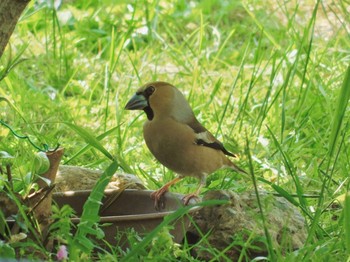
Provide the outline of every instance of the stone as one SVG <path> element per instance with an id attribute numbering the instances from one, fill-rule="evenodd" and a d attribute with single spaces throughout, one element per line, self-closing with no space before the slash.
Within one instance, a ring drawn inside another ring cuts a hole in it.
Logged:
<path id="1" fill-rule="evenodd" d="M 259 256 L 267 256 L 267 250 L 265 233 L 255 192 L 251 191 L 240 193 L 239 194 L 228 190 L 219 190 L 215 191 L 210 191 L 204 196 L 203 201 L 216 199 L 225 200 L 229 200 L 228 204 L 213 206 L 205 206 L 195 215 L 194 219 L 195 225 L 191 226 L 187 234 L 188 243 L 195 244 L 201 240 L 201 236 L 208 234 L 206 237 L 207 241 L 203 241 L 193 248 L 195 257 L 205 260 L 218 259 L 211 251 L 213 247 L 219 252 L 223 252 L 225 256 L 220 256 L 225 262 L 228 258 L 234 262 L 242 255 L 244 260 L 249 260 Z M 282 254 L 296 250 L 303 246 L 307 236 L 306 223 L 304 218 L 296 207 L 282 197 L 278 197 L 261 190 L 259 194 L 268 231 L 271 237 L 274 249 L 282 252 Z"/>
<path id="2" fill-rule="evenodd" d="M 102 170 L 94 170 L 78 166 L 61 165 L 56 176 L 56 180 L 55 181 L 56 185 L 54 191 L 57 192 L 71 191 L 84 190 L 90 190 L 92 189 L 103 172 Z M 145 187 L 142 183 L 140 179 L 134 175 L 130 174 L 125 174 L 115 173 L 112 177 L 106 189 L 145 189 Z"/>

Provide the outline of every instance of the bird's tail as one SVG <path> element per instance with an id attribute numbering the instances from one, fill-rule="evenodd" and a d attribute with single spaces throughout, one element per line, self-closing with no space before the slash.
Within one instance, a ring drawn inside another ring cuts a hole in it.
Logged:
<path id="1" fill-rule="evenodd" d="M 227 167 L 239 173 L 247 175 L 249 174 L 244 170 L 232 162 L 228 159 L 227 160 L 226 167 Z"/>

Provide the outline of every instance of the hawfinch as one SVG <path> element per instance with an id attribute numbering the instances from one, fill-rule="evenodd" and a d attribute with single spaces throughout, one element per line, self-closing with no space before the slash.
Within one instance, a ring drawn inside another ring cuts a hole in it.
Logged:
<path id="1" fill-rule="evenodd" d="M 143 130 L 144 139 L 149 149 L 158 161 L 171 170 L 177 173 L 178 177 L 169 182 L 151 195 L 155 202 L 155 209 L 164 208 L 164 203 L 160 203 L 163 195 L 167 192 L 169 187 L 177 182 L 186 176 L 197 177 L 200 181 L 200 185 L 194 193 L 187 195 L 183 198 L 184 204 L 187 205 L 190 199 L 198 196 L 201 189 L 205 184 L 207 176 L 219 169 L 224 168 L 230 168 L 238 172 L 247 173 L 227 158 L 226 156 L 237 157 L 225 149 L 222 143 L 218 140 L 204 127 L 197 120 L 190 106 L 184 96 L 177 88 L 170 84 L 165 82 L 151 82 L 141 87 L 125 106 L 126 110 L 143 110 L 147 116 L 147 121 L 144 123 Z"/>

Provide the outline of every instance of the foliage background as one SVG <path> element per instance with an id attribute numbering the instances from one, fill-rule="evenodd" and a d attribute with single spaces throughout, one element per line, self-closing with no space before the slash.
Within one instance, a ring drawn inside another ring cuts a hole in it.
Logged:
<path id="1" fill-rule="evenodd" d="M 67 121 L 104 137 L 100 142 L 122 163 L 118 170 L 137 174 L 150 189 L 155 189 L 176 176 L 155 161 L 143 142 L 142 126 L 145 116 L 141 113 L 123 111 L 124 105 L 136 89 L 147 81 L 162 80 L 175 84 L 186 96 L 199 120 L 221 140 L 229 150 L 236 152 L 241 156 L 240 165 L 248 170 L 246 151 L 246 137 L 249 141 L 255 175 L 276 185 L 274 189 L 261 182 L 259 186 L 272 190 L 284 189 L 284 197 L 289 198 L 293 195 L 306 218 L 310 230 L 305 249 L 306 259 L 314 251 L 319 259 L 326 253 L 330 259 L 334 253 L 345 259 L 349 253 L 349 233 L 344 231 L 341 207 L 333 203 L 348 191 L 349 163 L 349 111 L 347 107 L 349 80 L 344 80 L 349 61 L 349 3 L 345 1 L 210 1 L 91 1 L 50 1 L 38 0 L 31 2 L 21 19 L 0 64 L 2 79 L 0 83 L 0 95 L 10 102 L 1 101 L 0 118 L 21 133 L 30 135 L 38 144 L 46 143 L 53 147 L 59 142 L 66 150 L 64 163 L 105 169 L 110 161 L 94 148 L 78 153 L 86 144 L 85 140 L 63 123 Z M 34 151 L 29 145 L 16 139 L 6 128 L 0 128 L 0 149 L 15 156 L 13 165 L 20 187 L 29 169 Z M 238 191 L 252 187 L 250 180 L 223 170 L 211 176 L 205 190 L 223 188 Z M 198 181 L 187 179 L 172 189 L 184 193 L 191 192 Z M 315 225 L 320 225 L 325 231 L 320 233 Z"/>

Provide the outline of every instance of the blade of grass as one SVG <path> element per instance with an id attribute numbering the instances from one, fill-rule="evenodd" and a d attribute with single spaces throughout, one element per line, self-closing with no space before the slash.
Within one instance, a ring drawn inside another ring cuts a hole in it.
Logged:
<path id="1" fill-rule="evenodd" d="M 289 174 L 293 180 L 296 188 L 296 192 L 298 196 L 299 202 L 303 210 L 307 210 L 308 205 L 304 197 L 303 198 L 304 191 L 302 186 L 301 185 L 299 178 L 297 174 L 295 174 L 295 169 L 291 162 L 290 158 L 287 154 L 282 148 L 280 144 L 270 128 L 267 126 L 268 131 L 272 137 L 275 144 L 278 150 L 281 154 L 283 159 L 284 164 Z"/>
<path id="2" fill-rule="evenodd" d="M 244 67 L 247 57 L 249 53 L 249 44 L 248 44 L 244 52 L 243 57 L 239 66 L 239 69 L 235 78 L 233 82 L 227 99 L 225 105 L 221 118 L 218 125 L 217 131 L 215 135 L 221 130 L 221 126 L 224 120 L 224 118 L 229 107 L 231 97 L 232 97 L 234 89 L 236 86 L 238 82 L 240 76 L 244 69 Z M 229 133 L 232 133 L 232 131 L 234 128 L 238 120 L 243 108 L 245 107 L 244 103 L 243 105 L 241 105 L 236 118 L 235 122 L 233 123 Z"/>
<path id="3" fill-rule="evenodd" d="M 348 255 L 350 255 L 350 194 L 349 191 L 346 195 L 345 199 L 343 213 L 344 211 L 344 219 L 343 217 L 344 225 L 345 244 L 347 251 Z"/>
<path id="4" fill-rule="evenodd" d="M 283 141 L 285 128 L 286 116 L 286 106 L 285 106 L 287 98 L 287 89 L 290 83 L 292 83 L 295 76 L 300 57 L 302 52 L 301 51 L 302 45 L 300 45 L 297 55 L 294 62 L 293 63 L 290 67 L 287 74 L 286 78 L 281 88 L 282 92 L 282 96 L 281 109 L 282 110 L 281 115 L 281 131 L 280 138 L 281 144 Z"/>
<path id="5" fill-rule="evenodd" d="M 249 7 L 244 3 L 242 3 L 242 7 L 243 6 L 245 10 L 253 20 L 258 27 L 263 33 L 270 41 L 275 47 L 276 49 L 280 50 L 281 48 L 281 47 L 274 38 L 274 37 L 265 30 L 264 31 L 264 26 L 258 21 L 254 13 L 250 11 Z"/>
<path id="6" fill-rule="evenodd" d="M 328 150 L 328 155 L 330 159 L 333 155 L 341 129 L 349 99 L 350 99 L 350 65 L 349 65 L 345 74 L 344 80 L 338 98 L 337 104 L 337 108 L 335 112 L 334 117 L 331 134 L 330 136 Z"/>
<path id="7" fill-rule="evenodd" d="M 110 83 L 111 73 L 109 70 L 109 65 L 107 64 L 105 65 L 104 84 L 105 102 L 104 114 L 103 127 L 104 127 L 103 130 L 106 131 L 107 127 L 108 117 L 109 113 L 109 109 L 110 91 Z"/>
<path id="8" fill-rule="evenodd" d="M 192 206 L 185 206 L 181 208 L 180 208 L 173 213 L 165 217 L 163 221 L 151 232 L 137 245 L 131 248 L 127 254 L 120 261 L 120 262 L 127 261 L 132 261 L 137 258 L 138 254 L 147 247 L 147 246 L 152 240 L 156 235 L 157 233 L 161 231 L 164 226 L 166 226 L 180 218 L 189 212 L 189 210 L 194 207 Z M 219 205 L 226 204 L 229 202 L 225 200 L 208 200 L 210 201 L 205 201 L 197 204 L 194 206 L 206 206 Z"/>
<path id="9" fill-rule="evenodd" d="M 307 215 L 311 220 L 312 218 L 312 216 L 307 209 L 300 205 L 300 203 L 294 199 L 293 195 L 292 195 L 284 189 L 281 187 L 261 177 L 259 177 L 258 180 L 263 182 L 271 186 L 278 194 L 280 196 L 284 198 L 289 202 L 295 206 L 302 209 L 305 215 Z M 310 197 L 309 195 L 303 195 L 303 199 L 305 197 Z M 314 198 L 318 198 L 318 196 L 316 196 L 312 195 L 311 197 Z M 296 196 L 298 196 L 297 194 Z"/>
<path id="10" fill-rule="evenodd" d="M 344 151 L 342 149 L 345 145 L 346 147 L 346 143 L 345 139 L 347 139 L 347 135 L 346 137 L 347 132 L 350 122 L 350 118 L 348 118 L 348 120 L 344 127 L 345 132 L 343 132 L 342 137 L 339 143 L 339 145 L 335 154 L 333 162 L 332 167 L 330 170 L 330 174 L 326 173 L 325 174 L 326 177 L 330 179 L 328 179 L 328 185 L 327 183 L 326 188 L 330 188 L 331 184 L 336 184 L 338 187 L 339 188 L 335 190 L 333 194 L 336 194 L 336 191 L 338 191 L 344 182 L 340 184 L 333 178 L 333 174 L 337 166 L 337 162 L 342 153 L 344 153 Z M 347 150 L 345 149 L 345 153 L 347 153 Z M 343 180 L 346 181 L 346 180 L 347 179 Z"/>
<path id="11" fill-rule="evenodd" d="M 18 209 L 18 213 L 16 216 L 17 220 L 18 220 L 24 224 L 25 224 L 28 230 L 32 235 L 35 239 L 36 243 L 41 246 L 43 246 L 42 240 L 38 231 L 36 227 L 35 226 L 35 222 L 32 217 L 28 215 L 28 211 L 26 207 L 18 197 L 11 187 L 10 188 L 9 184 L 5 184 L 6 188 L 6 191 L 10 199 L 17 205 Z"/>
<path id="12" fill-rule="evenodd" d="M 114 157 L 108 152 L 94 135 L 89 131 L 81 127 L 68 122 L 64 122 L 64 124 L 71 128 L 74 131 L 82 138 L 84 139 L 86 143 L 87 143 L 98 150 L 108 158 L 113 161 L 114 161 Z"/>
<path id="13" fill-rule="evenodd" d="M 252 158 L 251 156 L 249 142 L 247 134 L 246 137 L 246 147 L 245 149 L 246 153 L 249 163 L 249 172 L 251 175 L 252 180 L 254 189 L 255 191 L 257 202 L 259 209 L 262 222 L 264 228 L 264 232 L 266 239 L 266 243 L 269 254 L 269 257 L 271 261 L 276 261 L 276 253 L 275 253 L 273 244 L 271 236 L 269 233 L 266 218 L 265 220 L 264 210 L 263 210 L 259 194 L 259 192 L 253 166 Z"/>
<path id="14" fill-rule="evenodd" d="M 232 29 L 226 38 L 223 42 L 216 54 L 213 60 L 214 63 L 214 61 L 216 62 L 226 46 L 226 45 L 235 32 L 236 30 L 237 29 Z"/>
<path id="15" fill-rule="evenodd" d="M 25 123 L 28 123 L 22 112 L 8 99 L 5 97 L 0 97 L 0 102 L 4 101 L 18 114 Z"/>
<path id="16" fill-rule="evenodd" d="M 8 60 L 6 64 L 6 67 L 2 68 L 0 66 L 0 82 L 18 65 L 23 62 L 27 60 L 27 59 L 20 58 L 28 46 L 30 44 L 26 44 L 18 51 L 14 58 L 12 58 L 12 49 L 10 44 L 8 49 L 9 51 L 9 55 Z"/>
<path id="17" fill-rule="evenodd" d="M 329 140 L 328 150 L 328 154 L 327 173 L 329 172 L 332 158 L 334 151 L 336 147 L 339 136 L 344 118 L 348 102 L 350 98 L 350 65 L 349 65 L 345 74 L 343 83 L 338 98 L 337 104 L 337 108 L 334 113 L 333 123 L 331 133 Z M 311 224 L 309 234 L 306 243 L 309 243 L 313 237 L 316 229 L 316 225 L 321 217 L 323 208 L 324 200 L 324 193 L 330 180 L 332 180 L 332 176 L 333 172 L 326 177 L 323 181 L 322 186 L 320 192 L 320 196 L 319 200 L 317 204 L 317 208 L 315 213 L 314 218 Z"/>
<path id="18" fill-rule="evenodd" d="M 66 161 L 65 160 L 64 165 L 66 165 L 71 161 L 80 156 L 85 152 L 90 149 L 92 145 L 88 143 L 87 145 L 86 145 L 82 148 L 70 158 Z M 118 125 L 108 130 L 102 134 L 97 136 L 96 139 L 99 141 L 103 139 L 113 133 L 118 129 L 120 125 Z"/>
<path id="19" fill-rule="evenodd" d="M 262 37 L 259 38 L 258 46 L 254 55 L 253 67 L 250 80 L 249 83 L 248 90 L 246 91 L 242 105 L 240 107 L 237 117 L 239 120 L 239 116 L 242 112 L 245 113 L 248 106 L 249 98 L 255 85 L 255 81 L 259 78 L 259 71 L 262 61 L 262 60 L 259 61 L 260 54 L 262 41 Z M 241 117 L 241 120 L 240 124 L 239 129 L 241 132 L 243 125 L 243 117 Z"/>
<path id="20" fill-rule="evenodd" d="M 118 163 L 114 161 L 110 165 L 103 173 L 100 177 L 93 189 L 88 199 L 84 205 L 82 214 L 80 222 L 77 227 L 77 231 L 74 237 L 70 257 L 74 261 L 78 261 L 80 253 L 83 252 L 89 254 L 92 250 L 94 246 L 92 242 L 88 237 L 88 235 L 98 235 L 97 229 L 94 229 L 93 226 L 98 222 L 100 217 L 99 212 L 101 205 L 101 201 L 104 195 L 104 190 L 109 182 L 111 178 L 116 171 L 119 165 Z"/>
<path id="21" fill-rule="evenodd" d="M 109 107 L 110 91 L 110 87 L 111 83 L 110 83 L 113 72 L 110 68 L 113 67 L 113 61 L 115 58 L 115 31 L 113 26 L 111 35 L 110 52 L 110 57 L 108 63 L 107 62 L 105 66 L 104 83 L 104 89 L 106 97 L 104 113 L 104 122 L 103 120 L 104 126 L 104 131 L 106 131 L 109 112 Z"/>

